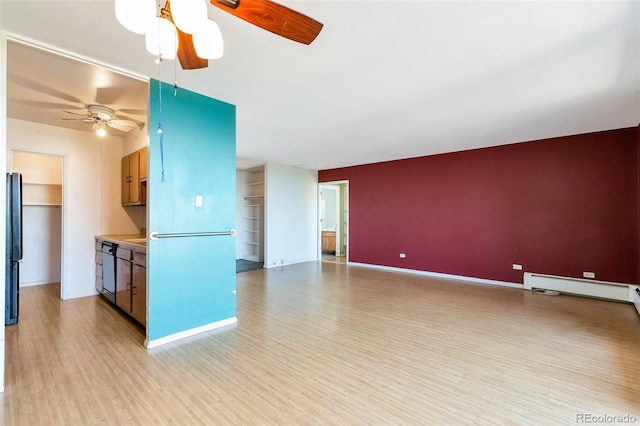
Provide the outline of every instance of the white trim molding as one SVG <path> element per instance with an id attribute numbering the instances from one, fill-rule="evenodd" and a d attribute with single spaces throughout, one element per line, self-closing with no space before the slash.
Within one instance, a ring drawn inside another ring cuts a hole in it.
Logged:
<path id="1" fill-rule="evenodd" d="M 237 317 L 234 316 L 230 318 L 201 326 L 180 332 L 157 339 L 151 340 L 145 339 L 144 345 L 148 350 L 156 347 L 177 341 L 189 337 L 223 327 L 237 323 Z"/>
<path id="2" fill-rule="evenodd" d="M 285 266 L 292 265 L 314 261 L 318 261 L 320 259 L 314 258 L 309 258 L 311 259 L 306 259 L 291 261 L 285 261 L 282 263 L 278 263 L 269 265 L 265 262 L 263 265 L 263 268 L 268 269 Z M 274 259 L 275 262 L 282 260 L 280 259 Z"/>
<path id="3" fill-rule="evenodd" d="M 518 283 L 514 283 L 495 280 L 483 279 L 479 278 L 456 275 L 441 273 L 417 270 L 393 267 L 378 265 L 353 262 L 347 262 L 348 265 L 353 266 L 357 266 L 383 270 L 395 272 L 406 273 L 453 280 L 463 281 L 476 284 L 485 284 L 499 286 L 522 289 L 523 285 Z"/>

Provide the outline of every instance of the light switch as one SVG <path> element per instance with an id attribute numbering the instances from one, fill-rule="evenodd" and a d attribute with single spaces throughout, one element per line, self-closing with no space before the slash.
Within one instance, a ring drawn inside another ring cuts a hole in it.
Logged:
<path id="1" fill-rule="evenodd" d="M 195 200 L 195 206 L 198 207 L 202 207 L 203 205 L 203 196 L 201 195 L 196 195 Z"/>

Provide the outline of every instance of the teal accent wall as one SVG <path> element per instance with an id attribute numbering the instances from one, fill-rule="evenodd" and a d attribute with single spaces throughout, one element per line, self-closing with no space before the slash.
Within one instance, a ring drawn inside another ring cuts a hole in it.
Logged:
<path id="1" fill-rule="evenodd" d="M 180 88 L 175 96 L 173 86 L 151 79 L 150 84 L 149 158 L 148 195 L 148 232 L 179 233 L 228 231 L 236 228 L 235 196 L 236 190 L 235 151 L 235 106 Z M 235 236 L 210 236 L 206 237 L 168 238 L 149 241 L 147 249 L 148 287 L 148 312 L 147 337 L 150 341 L 234 317 L 236 312 L 235 287 Z M 162 178 L 162 164 L 160 136 L 156 130 L 161 121 L 164 129 L 164 182 Z M 195 199 L 197 195 L 203 196 L 203 207 L 196 207 Z"/>

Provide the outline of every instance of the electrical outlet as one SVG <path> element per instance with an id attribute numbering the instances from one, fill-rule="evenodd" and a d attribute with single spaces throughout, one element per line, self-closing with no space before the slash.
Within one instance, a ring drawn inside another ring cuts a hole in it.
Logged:
<path id="1" fill-rule="evenodd" d="M 195 198 L 195 206 L 198 207 L 202 207 L 203 205 L 203 196 L 201 195 L 196 195 Z"/>
<path id="2" fill-rule="evenodd" d="M 594 279 L 595 277 L 595 273 L 593 272 L 583 272 L 583 277 L 585 278 Z"/>
<path id="3" fill-rule="evenodd" d="M 406 254 L 404 253 L 400 253 L 399 257 L 402 258 L 406 258 Z"/>
<path id="4" fill-rule="evenodd" d="M 521 264 L 512 264 L 512 268 L 515 270 L 522 270 L 523 268 Z"/>

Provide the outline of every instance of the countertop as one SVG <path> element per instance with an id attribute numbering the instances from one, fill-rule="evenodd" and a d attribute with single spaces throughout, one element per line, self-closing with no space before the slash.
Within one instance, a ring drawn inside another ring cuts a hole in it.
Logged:
<path id="1" fill-rule="evenodd" d="M 137 251 L 146 252 L 146 236 L 137 234 L 121 234 L 117 235 L 96 235 L 95 238 L 99 240 L 109 241 L 117 244 L 120 246 L 127 246 Z M 144 239 L 144 241 L 130 241 L 133 240 L 141 240 Z"/>

